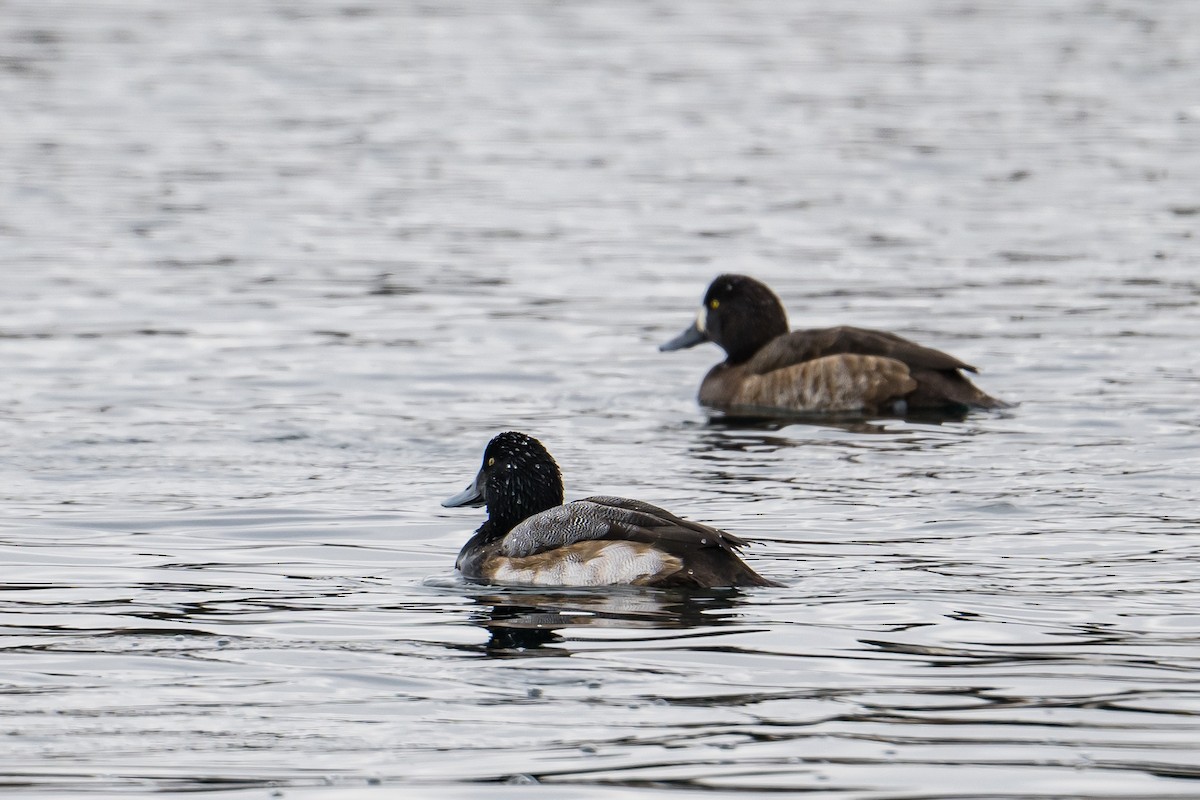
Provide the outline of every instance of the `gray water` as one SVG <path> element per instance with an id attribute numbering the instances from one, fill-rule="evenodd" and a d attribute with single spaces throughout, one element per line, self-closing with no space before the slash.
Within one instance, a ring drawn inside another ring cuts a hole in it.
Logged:
<path id="1" fill-rule="evenodd" d="M 6 798 L 209 792 L 212 798 L 776 796 L 780 790 L 818 798 L 1179 798 L 1200 796 L 1200 370 L 1200 10 L 1192 0 L 835 3 L 754 1 L 232 2 L 0 0 L 0 433 L 0 582 L 0 790 Z M 506 428 L 541 437 L 564 469 L 569 497 L 603 493 L 637 497 L 758 540 L 747 560 L 787 588 L 686 596 L 645 590 L 540 593 L 463 585 L 451 565 L 481 512 L 437 505 L 472 478 L 488 438 Z M 733 424 L 698 409 L 694 392 L 718 350 L 655 351 L 688 323 L 709 279 L 723 270 L 755 274 L 781 294 L 797 327 L 847 323 L 894 330 L 981 366 L 980 386 L 1018 406 L 957 421 L 881 419 Z"/>

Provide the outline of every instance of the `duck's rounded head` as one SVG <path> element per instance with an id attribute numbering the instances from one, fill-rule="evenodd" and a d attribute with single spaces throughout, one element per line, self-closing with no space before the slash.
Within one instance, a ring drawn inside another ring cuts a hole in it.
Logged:
<path id="1" fill-rule="evenodd" d="M 462 492 L 442 502 L 445 507 L 486 505 L 491 522 L 506 529 L 535 514 L 563 503 L 563 485 L 559 467 L 544 446 L 536 439 L 520 432 L 508 431 L 496 435 L 485 449 L 481 467 L 474 481 Z"/>
<path id="2" fill-rule="evenodd" d="M 770 288 L 751 277 L 735 274 L 723 274 L 714 279 L 709 286 L 694 324 L 674 339 L 660 346 L 661 351 L 684 349 L 706 341 L 713 341 L 725 351 L 730 362 L 739 363 L 749 359 L 765 344 L 775 338 L 788 332 L 788 322 L 783 304 Z"/>

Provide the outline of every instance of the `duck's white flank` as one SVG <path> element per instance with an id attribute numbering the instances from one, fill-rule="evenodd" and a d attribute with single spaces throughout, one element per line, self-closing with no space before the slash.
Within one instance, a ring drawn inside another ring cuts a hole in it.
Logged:
<path id="1" fill-rule="evenodd" d="M 680 559 L 646 544 L 621 541 L 584 541 L 532 556 L 512 558 L 500 557 L 488 578 L 495 583 L 534 586 L 593 586 L 638 584 L 656 576 L 673 574 L 683 566 Z"/>

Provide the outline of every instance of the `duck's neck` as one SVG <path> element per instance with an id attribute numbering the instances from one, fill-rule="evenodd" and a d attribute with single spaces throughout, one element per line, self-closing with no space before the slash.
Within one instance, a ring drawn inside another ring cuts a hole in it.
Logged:
<path id="1" fill-rule="evenodd" d="M 563 491 L 560 479 L 555 474 L 543 480 L 532 480 L 519 487 L 510 487 L 510 491 L 503 493 L 498 502 L 488 502 L 489 520 L 478 530 L 477 535 L 486 534 L 488 539 L 502 538 L 518 524 L 536 514 L 562 504 L 563 500 Z"/>
<path id="2" fill-rule="evenodd" d="M 740 364 L 750 359 L 763 347 L 777 337 L 788 333 L 789 327 L 786 315 L 781 305 L 771 297 L 764 301 L 757 313 L 744 319 L 735 319 L 728 323 L 722 331 L 721 345 L 726 351 L 728 364 Z"/>
<path id="3" fill-rule="evenodd" d="M 486 540 L 498 539 L 504 537 L 517 525 L 529 517 L 554 506 L 559 503 L 554 503 L 547 505 L 533 505 L 523 504 L 519 506 L 500 508 L 489 508 L 489 520 L 477 531 L 477 535 L 483 535 Z"/>

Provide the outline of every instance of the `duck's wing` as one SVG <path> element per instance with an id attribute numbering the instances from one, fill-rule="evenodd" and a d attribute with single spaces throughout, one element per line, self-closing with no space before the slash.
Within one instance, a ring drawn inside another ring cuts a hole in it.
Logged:
<path id="1" fill-rule="evenodd" d="M 705 546 L 718 546 L 726 550 L 735 551 L 748 545 L 747 541 L 726 531 L 701 523 L 679 517 L 664 509 L 643 501 L 607 496 L 593 496 L 583 500 L 615 514 L 627 513 L 631 525 L 651 533 L 650 537 L 644 540 L 664 539 Z M 632 533 L 629 538 L 642 541 L 640 534 Z"/>
<path id="2" fill-rule="evenodd" d="M 913 369 L 978 371 L 975 367 L 939 350 L 923 346 L 890 332 L 843 326 L 833 328 L 798 330 L 776 338 L 759 350 L 746 364 L 747 371 L 753 374 L 765 374 L 776 370 L 830 355 L 851 354 L 886 357 L 902 362 Z"/>
<path id="3" fill-rule="evenodd" d="M 501 548 L 504 555 L 511 557 L 524 557 L 587 540 L 625 540 L 659 545 L 669 551 L 687 547 L 717 547 L 732 553 L 747 543 L 733 534 L 699 523 L 683 519 L 649 503 L 617 497 L 595 496 L 565 504 L 532 516 L 518 524 L 505 536 Z"/>

